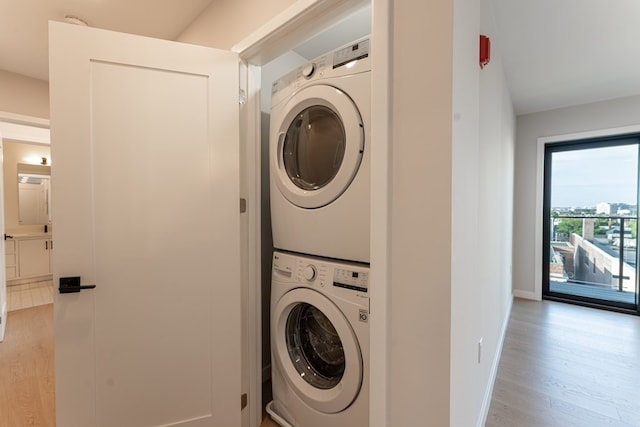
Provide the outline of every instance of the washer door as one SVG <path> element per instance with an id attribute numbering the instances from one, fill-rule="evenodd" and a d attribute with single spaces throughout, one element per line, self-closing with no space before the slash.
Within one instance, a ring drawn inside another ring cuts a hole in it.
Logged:
<path id="1" fill-rule="evenodd" d="M 284 108 L 287 113 L 277 129 L 277 143 L 273 144 L 272 155 L 278 188 L 286 199 L 297 206 L 310 209 L 322 207 L 336 200 L 348 187 L 354 178 L 360 165 L 364 148 L 364 131 L 362 119 L 356 106 L 348 95 L 336 88 L 324 85 L 317 85 L 304 88 L 295 94 L 287 103 Z"/>
<path id="2" fill-rule="evenodd" d="M 344 410 L 355 400 L 361 388 L 363 375 L 363 365 L 361 351 L 354 333 L 346 318 L 334 303 L 320 293 L 307 288 L 297 288 L 285 294 L 278 302 L 274 311 L 273 326 L 275 358 L 286 380 L 300 398 L 312 408 L 322 413 L 336 413 Z"/>

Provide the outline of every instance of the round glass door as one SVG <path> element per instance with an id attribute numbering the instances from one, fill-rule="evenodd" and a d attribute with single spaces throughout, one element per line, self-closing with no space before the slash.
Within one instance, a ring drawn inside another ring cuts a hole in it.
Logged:
<path id="1" fill-rule="evenodd" d="M 283 164 L 289 179 L 298 187 L 303 190 L 316 190 L 323 187 L 335 177 L 339 170 L 343 161 L 346 142 L 345 130 L 340 119 L 336 113 L 329 108 L 319 105 L 303 109 L 291 122 L 285 136 L 283 150 Z"/>
<path id="2" fill-rule="evenodd" d="M 291 361 L 301 377 L 311 385 L 321 389 L 329 389 L 334 387 L 339 383 L 343 376 L 345 368 L 345 356 L 341 340 L 336 330 L 329 319 L 315 306 L 306 303 L 302 303 L 295 306 L 289 314 L 286 326 L 286 337 L 288 350 Z"/>
<path id="3" fill-rule="evenodd" d="M 330 300 L 320 293 L 308 288 L 296 288 L 283 295 L 274 306 L 271 327 L 274 359 L 285 380 L 297 395 L 312 408 L 323 413 L 337 413 L 348 407 L 358 395 L 362 384 L 363 374 L 362 354 L 353 329 L 339 308 Z"/>
<path id="4" fill-rule="evenodd" d="M 330 86 L 317 85 L 304 88 L 297 93 L 285 104 L 281 119 L 276 118 L 272 129 L 270 155 L 272 159 L 272 169 L 278 188 L 287 200 L 302 208 L 319 208 L 332 202 L 342 195 L 355 177 L 361 162 L 364 149 L 364 127 L 359 111 L 349 96 L 340 90 Z"/>

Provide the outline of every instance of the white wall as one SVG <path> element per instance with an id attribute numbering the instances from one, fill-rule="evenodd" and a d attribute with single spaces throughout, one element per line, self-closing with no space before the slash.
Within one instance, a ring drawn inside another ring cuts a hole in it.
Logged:
<path id="1" fill-rule="evenodd" d="M 391 96 L 390 186 L 388 270 L 388 363 L 387 412 L 389 426 L 449 425 L 451 302 L 451 230 L 452 180 L 451 173 L 452 151 L 452 33 L 453 13 L 451 0 L 436 0 L 425 2 L 410 0 L 392 1 Z"/>
<path id="2" fill-rule="evenodd" d="M 22 75 L 0 70 L 0 112 L 8 112 L 28 116 L 49 119 L 49 105 L 48 82 L 27 77 Z"/>
<path id="3" fill-rule="evenodd" d="M 478 62 L 478 38 L 480 30 L 480 2 L 476 0 L 454 0 L 453 103 L 452 175 L 453 179 L 451 213 L 452 218 L 451 315 L 451 359 L 450 426 L 472 426 L 476 423 L 482 398 L 478 384 L 479 374 L 477 359 L 477 344 L 481 334 L 482 308 L 479 302 L 482 296 L 483 278 L 480 255 L 484 251 L 480 237 L 481 226 L 480 221 L 481 150 L 480 131 L 480 70 Z M 490 72 L 488 67 L 483 73 Z"/>
<path id="4" fill-rule="evenodd" d="M 210 6 L 178 37 L 177 41 L 224 49 L 229 49 L 249 35 L 282 11 L 293 4 L 297 0 L 271 0 L 267 1 L 253 0 L 244 0 L 222 1 L 212 1 Z"/>
<path id="5" fill-rule="evenodd" d="M 517 120 L 517 132 L 515 152 L 515 170 L 513 268 L 514 294 L 533 298 L 540 290 L 541 283 L 534 283 L 535 269 L 534 265 L 535 249 L 534 244 L 536 235 L 534 231 L 536 216 L 540 214 L 536 208 L 536 185 L 537 141 L 538 137 L 547 137 L 587 131 L 594 131 L 640 124 L 640 96 L 623 98 L 519 116 Z"/>
<path id="6" fill-rule="evenodd" d="M 488 1 L 456 0 L 454 6 L 453 154 L 452 163 L 453 188 L 452 213 L 451 346 L 451 393 L 450 426 L 482 425 L 490 400 L 493 381 L 503 334 L 511 305 L 511 276 L 510 271 L 512 238 L 513 156 L 515 118 L 503 71 L 498 42 L 494 34 L 492 16 Z M 484 34 L 492 38 L 492 56 L 490 64 L 481 70 L 478 63 L 478 34 Z M 478 349 L 480 338 L 483 342 L 481 358 L 478 362 Z"/>
<path id="7" fill-rule="evenodd" d="M 482 313 L 478 318 L 481 330 L 480 335 L 483 339 L 482 357 L 479 366 L 479 372 L 477 398 L 481 398 L 480 416 L 485 416 L 489 406 L 494 378 L 497 370 L 502 342 L 511 308 L 512 298 L 512 276 L 511 272 L 513 229 L 514 156 L 516 120 L 501 61 L 499 40 L 497 39 L 487 1 L 483 1 L 481 28 L 481 33 L 489 36 L 492 41 L 492 56 L 490 64 L 480 73 L 480 172 L 479 187 L 480 194 L 478 224 L 480 254 L 479 265 L 481 297 L 478 302 Z"/>

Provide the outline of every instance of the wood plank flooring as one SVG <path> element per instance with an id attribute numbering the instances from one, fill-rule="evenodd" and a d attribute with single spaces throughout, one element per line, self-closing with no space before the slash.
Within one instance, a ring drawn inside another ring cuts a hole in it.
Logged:
<path id="1" fill-rule="evenodd" d="M 535 427 L 556 426 L 560 427 L 640 426 L 640 317 L 553 302 L 537 302 L 515 299 L 506 335 L 486 426 Z"/>
<path id="2" fill-rule="evenodd" d="M 53 427 L 55 423 L 55 403 L 53 341 L 53 305 L 49 304 L 31 308 L 8 312 L 6 335 L 4 342 L 0 343 L 0 427 L 21 427 L 25 426 L 44 427 Z"/>
<path id="3" fill-rule="evenodd" d="M 513 306 L 486 427 L 543 427 L 640 426 L 640 317 L 586 308 L 553 302 L 535 302 L 516 299 Z M 0 427 L 20 427 L 24 426 L 51 427 L 55 426 L 55 415 L 52 304 L 9 313 L 6 339 L 0 346 Z M 266 416 L 261 427 L 276 427 L 275 423 Z"/>

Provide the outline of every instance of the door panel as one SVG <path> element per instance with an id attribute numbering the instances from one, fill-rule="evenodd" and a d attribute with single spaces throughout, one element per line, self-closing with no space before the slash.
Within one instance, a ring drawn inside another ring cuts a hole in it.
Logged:
<path id="1" fill-rule="evenodd" d="M 543 294 L 546 298 L 564 300 L 602 307 L 606 306 L 614 309 L 638 311 L 637 253 L 638 191 L 638 173 L 640 138 L 636 135 L 619 136 L 548 144 L 545 148 L 545 197 L 544 212 L 545 238 Z"/>
<path id="2" fill-rule="evenodd" d="M 240 425 L 240 316 L 237 55 L 226 52 L 110 32 L 51 23 L 50 44 L 53 215 L 55 244 L 54 281 L 65 276 L 81 276 L 84 284 L 96 284 L 95 290 L 55 296 L 56 345 L 56 393 L 58 426 L 197 426 Z"/>

